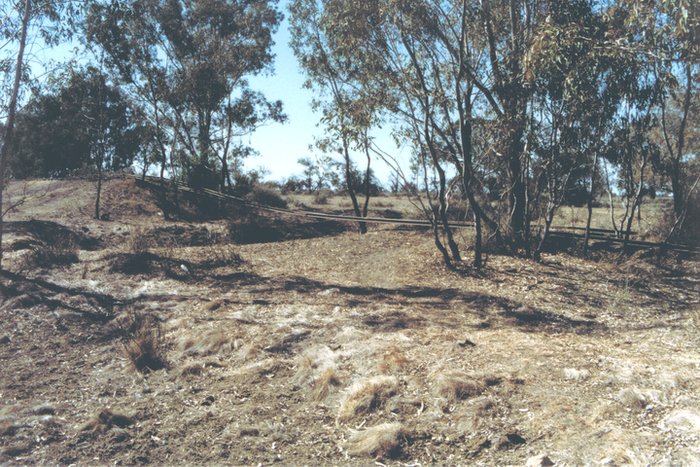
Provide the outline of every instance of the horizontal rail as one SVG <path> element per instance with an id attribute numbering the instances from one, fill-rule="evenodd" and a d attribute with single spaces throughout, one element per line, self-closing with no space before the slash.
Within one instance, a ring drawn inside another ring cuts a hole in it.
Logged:
<path id="1" fill-rule="evenodd" d="M 432 222 L 428 220 L 414 219 L 397 219 L 370 217 L 360 217 L 306 210 L 278 208 L 257 203 L 232 195 L 205 188 L 197 190 L 179 182 L 152 176 L 131 176 L 139 182 L 159 187 L 164 183 L 175 186 L 181 191 L 224 201 L 233 201 L 256 209 L 290 216 L 349 222 L 360 222 L 380 224 L 408 225 L 423 227 L 433 227 Z M 700 249 L 687 245 L 649 242 L 637 240 L 627 240 L 610 235 L 618 233 L 612 229 L 589 228 L 589 239 L 613 243 L 623 243 L 634 248 L 665 248 L 670 250 L 693 253 L 700 253 Z M 586 235 L 570 231 L 585 231 L 586 227 L 568 226 L 552 226 L 549 234 L 553 236 L 584 239 Z M 450 222 L 448 227 L 457 229 L 470 228 L 475 224 L 466 222 Z"/>

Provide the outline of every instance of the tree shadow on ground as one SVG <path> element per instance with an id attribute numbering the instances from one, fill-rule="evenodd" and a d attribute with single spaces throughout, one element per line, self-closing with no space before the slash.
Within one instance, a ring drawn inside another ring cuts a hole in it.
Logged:
<path id="1" fill-rule="evenodd" d="M 39 242 L 50 244 L 65 242 L 69 242 L 78 246 L 82 249 L 92 251 L 97 250 L 101 245 L 100 240 L 94 237 L 89 236 L 82 232 L 76 232 L 61 224 L 54 222 L 42 220 L 31 220 L 27 221 L 19 221 L 7 222 L 5 225 L 6 232 L 10 233 L 27 235 Z M 14 246 L 17 250 L 25 244 L 21 242 Z"/>
<path id="2" fill-rule="evenodd" d="M 116 298 L 106 294 L 102 294 L 81 289 L 62 286 L 39 278 L 34 278 L 6 271 L 0 271 L 0 276 L 8 281 L 0 281 L 0 296 L 3 304 L 9 298 L 22 297 L 22 304 L 26 307 L 41 304 L 53 310 L 59 308 L 74 312 L 91 321 L 102 323 L 106 323 L 114 318 L 114 308 L 123 304 Z"/>
<path id="3" fill-rule="evenodd" d="M 263 297 L 283 296 L 289 292 L 307 295 L 315 302 L 349 306 L 357 308 L 367 307 L 369 312 L 360 319 L 364 325 L 380 331 L 391 331 L 435 325 L 450 327 L 472 321 L 475 326 L 482 327 L 485 320 L 492 326 L 503 325 L 533 332 L 563 332 L 590 333 L 603 330 L 605 326 L 594 321 L 577 319 L 524 305 L 511 299 L 482 293 L 465 291 L 453 288 L 418 287 L 414 286 L 399 288 L 347 286 L 325 283 L 302 277 L 267 278 L 251 273 L 237 273 L 233 275 L 216 276 L 220 288 L 250 286 L 249 293 Z M 418 316 L 401 310 L 395 310 L 396 306 L 416 309 L 422 314 Z M 382 312 L 377 310 L 378 305 L 386 305 L 389 309 Z"/>
<path id="4" fill-rule="evenodd" d="M 683 294 L 690 295 L 700 295 L 696 282 L 675 276 L 666 276 L 662 274 L 646 275 L 611 273 L 607 271 L 601 271 L 600 274 L 607 274 L 603 279 L 599 275 L 570 270 L 562 265 L 554 263 L 544 263 L 545 268 L 537 273 L 550 278 L 553 282 L 566 287 L 570 294 L 580 301 L 600 308 L 607 305 L 606 300 L 610 298 L 597 296 L 601 282 L 611 287 L 613 291 L 608 293 L 629 294 L 631 301 L 640 306 L 646 306 L 656 303 L 661 303 L 676 310 L 689 310 L 694 306 L 693 301 L 681 298 Z"/>

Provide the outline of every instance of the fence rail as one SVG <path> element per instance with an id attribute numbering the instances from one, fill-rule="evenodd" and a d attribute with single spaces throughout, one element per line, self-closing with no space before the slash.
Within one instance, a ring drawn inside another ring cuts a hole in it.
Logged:
<path id="1" fill-rule="evenodd" d="M 139 183 L 144 184 L 151 188 L 161 189 L 162 184 L 176 187 L 178 191 L 221 201 L 238 203 L 257 210 L 270 212 L 294 217 L 351 222 L 360 222 L 380 224 L 406 225 L 432 228 L 432 221 L 421 219 L 398 219 L 371 217 L 360 217 L 337 214 L 325 213 L 310 210 L 279 208 L 252 202 L 243 198 L 209 189 L 194 189 L 184 184 L 168 179 L 150 176 L 131 176 Z M 629 247 L 637 249 L 644 249 L 661 248 L 675 251 L 700 254 L 700 249 L 689 245 L 666 243 L 657 243 L 631 239 L 626 241 L 616 236 L 617 232 L 611 229 L 591 228 L 588 235 L 591 240 L 613 243 L 625 243 Z M 549 234 L 553 237 L 579 239 L 585 239 L 585 234 L 576 232 L 587 230 L 585 227 L 573 226 L 552 226 Z M 449 227 L 455 229 L 474 228 L 474 223 L 466 222 L 450 222 Z"/>

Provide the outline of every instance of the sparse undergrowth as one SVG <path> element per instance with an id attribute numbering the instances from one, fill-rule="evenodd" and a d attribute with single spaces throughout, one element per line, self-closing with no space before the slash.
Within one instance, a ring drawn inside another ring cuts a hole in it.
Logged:
<path id="1" fill-rule="evenodd" d="M 148 373 L 152 371 L 162 370 L 168 367 L 168 363 L 165 356 L 163 337 L 161 326 L 157 318 L 152 315 L 140 314 L 133 314 L 130 319 L 126 320 L 124 327 L 128 331 L 126 340 L 124 344 L 124 351 L 134 369 L 141 373 Z"/>
<path id="2" fill-rule="evenodd" d="M 444 272 L 427 233 L 373 229 L 368 235 L 343 234 L 262 244 L 204 245 L 206 232 L 225 232 L 226 224 L 189 225 L 139 217 L 132 227 L 117 220 L 104 224 L 77 217 L 91 232 L 103 235 L 102 251 L 81 251 L 80 261 L 90 267 L 87 276 L 80 267 L 50 268 L 21 282 L 0 275 L 0 393 L 0 464 L 78 464 L 337 465 L 341 464 L 444 465 L 539 465 L 634 464 L 696 465 L 700 415 L 697 350 L 700 321 L 697 260 L 671 255 L 661 260 L 639 254 L 613 265 L 556 253 L 546 254 L 542 263 L 491 254 L 481 275 L 457 275 Z M 113 275 L 109 266 L 118 255 L 153 254 L 150 273 Z M 151 239 L 159 232 L 184 232 L 184 240 L 130 247 L 127 234 L 138 227 Z M 106 310 L 117 317 L 107 322 L 88 318 Z M 24 254 L 20 249 L 7 253 L 12 261 Z"/>
<path id="3" fill-rule="evenodd" d="M 78 262 L 79 258 L 78 254 L 79 250 L 78 246 L 74 243 L 67 239 L 66 240 L 48 244 L 44 243 L 33 244 L 29 247 L 29 251 L 25 253 L 20 264 L 20 270 L 25 271 L 36 269 L 46 269 L 70 265 Z"/>

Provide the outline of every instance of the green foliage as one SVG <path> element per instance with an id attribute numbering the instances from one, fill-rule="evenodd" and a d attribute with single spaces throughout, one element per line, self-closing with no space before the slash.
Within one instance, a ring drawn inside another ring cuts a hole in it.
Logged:
<path id="1" fill-rule="evenodd" d="M 105 76 L 93 67 L 82 70 L 70 70 L 64 84 L 59 85 L 55 92 L 36 96 L 18 114 L 15 133 L 14 157 L 10 162 L 11 172 L 15 178 L 36 177 L 62 177 L 79 171 L 94 170 L 96 164 L 103 164 L 105 169 L 114 171 L 129 167 L 140 150 L 146 129 L 135 123 L 134 110 L 118 89 L 108 84 Z"/>
<path id="2" fill-rule="evenodd" d="M 246 197 L 247 200 L 261 205 L 266 206 L 284 209 L 288 207 L 287 201 L 281 196 L 277 190 L 263 185 L 255 185 L 250 193 Z"/>
<path id="3" fill-rule="evenodd" d="M 247 77 L 270 71 L 273 57 L 271 52 L 272 38 L 281 20 L 275 0 L 256 1 L 246 0 L 142 0 L 135 2 L 112 0 L 91 4 L 86 23 L 86 38 L 103 51 L 108 64 L 128 87 L 146 103 L 145 111 L 155 126 L 161 165 L 166 166 L 168 150 L 183 150 L 189 160 L 183 167 L 187 170 L 205 167 L 213 169 L 220 160 L 223 173 L 227 172 L 228 158 L 246 153 L 232 151 L 234 137 L 250 133 L 266 121 L 285 121 L 281 102 L 268 102 L 263 95 L 248 88 Z"/>

